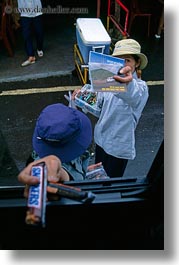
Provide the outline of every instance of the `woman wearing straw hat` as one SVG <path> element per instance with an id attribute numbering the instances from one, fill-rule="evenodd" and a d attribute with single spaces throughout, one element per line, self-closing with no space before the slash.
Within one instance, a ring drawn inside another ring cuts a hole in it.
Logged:
<path id="1" fill-rule="evenodd" d="M 135 144 L 135 130 L 148 98 L 148 88 L 146 83 L 137 76 L 137 71 L 145 68 L 148 62 L 147 58 L 141 51 L 141 47 L 139 43 L 132 39 L 123 39 L 116 43 L 112 56 L 114 56 L 125 59 L 125 67 L 120 70 L 120 75 L 113 76 L 115 80 L 126 84 L 127 88 L 127 92 L 110 93 L 112 92 L 98 92 L 98 105 L 101 109 L 101 113 L 94 130 L 94 138 L 96 145 L 96 154 L 95 163 L 102 162 L 107 175 L 111 177 L 122 177 L 128 161 L 130 159 L 134 159 L 136 155 Z"/>

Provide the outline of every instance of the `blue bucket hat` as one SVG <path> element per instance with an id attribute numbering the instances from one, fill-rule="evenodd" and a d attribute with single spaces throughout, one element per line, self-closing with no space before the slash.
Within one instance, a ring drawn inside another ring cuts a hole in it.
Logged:
<path id="1" fill-rule="evenodd" d="M 43 109 L 40 115 L 37 120 L 34 132 L 32 141 L 33 147 L 39 157 L 43 157 L 49 155 L 55 155 L 60 158 L 61 162 L 69 162 L 74 159 L 83 154 L 89 146 L 92 140 L 92 127 L 91 122 L 85 114 L 80 111 L 66 106 L 59 103 L 50 105 Z"/>

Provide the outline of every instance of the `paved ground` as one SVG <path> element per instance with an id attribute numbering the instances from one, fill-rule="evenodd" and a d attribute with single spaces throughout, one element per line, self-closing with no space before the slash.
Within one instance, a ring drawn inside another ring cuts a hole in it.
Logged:
<path id="1" fill-rule="evenodd" d="M 12 58 L 8 57 L 6 51 L 0 41 L 0 90 L 17 88 L 40 87 L 67 85 L 74 84 L 77 80 L 71 76 L 71 72 L 74 68 L 73 50 L 73 46 L 76 41 L 76 29 L 75 25 L 77 17 L 96 17 L 96 0 L 91 1 L 83 0 L 74 1 L 69 5 L 69 1 L 60 1 L 60 2 L 62 6 L 70 6 L 72 7 L 76 5 L 87 9 L 89 13 L 85 14 L 64 14 L 44 14 L 43 18 L 44 26 L 44 48 L 45 56 L 41 59 L 37 60 L 36 64 L 22 68 L 21 64 L 26 58 L 24 48 L 24 44 L 22 36 L 21 29 L 18 29 L 16 33 L 16 45 L 14 48 L 14 57 Z M 147 38 L 146 27 L 146 19 L 140 20 L 136 19 L 132 27 L 131 36 L 137 39 L 141 43 L 143 50 L 150 58 L 148 67 L 143 74 L 143 79 L 150 78 L 147 80 L 159 80 L 163 74 L 163 38 L 157 41 L 154 37 L 154 34 L 156 26 L 156 21 L 157 19 L 156 14 L 152 17 L 151 26 L 151 34 L 150 38 Z M 102 2 L 108 2 L 106 1 L 102 1 L 101 10 L 101 20 L 106 28 L 107 6 Z M 49 1 L 47 0 L 43 2 L 53 7 L 53 6 L 56 1 Z M 157 3 L 154 9 L 157 13 Z M 127 3 L 130 0 L 126 0 Z M 55 77 L 55 82 L 53 79 Z"/>
<path id="2" fill-rule="evenodd" d="M 73 51 L 73 45 L 76 41 L 75 28 L 74 24 L 76 17 L 71 15 L 67 20 L 65 16 L 57 16 L 54 20 L 49 17 L 44 20 L 45 34 L 45 54 L 43 58 L 37 61 L 35 65 L 23 69 L 20 65 L 25 58 L 23 43 L 20 29 L 17 33 L 17 44 L 14 48 L 15 54 L 13 58 L 9 58 L 0 45 L 0 115 L 1 148 L 0 165 L 0 185 L 13 185 L 18 184 L 16 177 L 18 171 L 22 169 L 31 150 L 31 138 L 36 119 L 41 111 L 46 105 L 58 102 L 68 103 L 64 99 L 64 95 L 67 91 L 62 91 L 57 87 L 66 86 L 70 86 L 61 90 L 73 89 L 73 86 L 80 85 L 79 79 L 71 74 L 74 68 Z M 147 69 L 143 73 L 142 78 L 147 81 L 156 81 L 153 83 L 149 82 L 149 90 L 150 96 L 136 132 L 136 141 L 137 155 L 135 160 L 129 162 L 124 176 L 141 176 L 146 174 L 164 136 L 164 88 L 163 84 L 164 74 L 164 38 L 157 40 L 152 35 L 147 39 L 145 29 L 137 26 L 131 36 L 140 42 L 144 53 L 148 56 L 149 62 Z M 94 5 L 90 10 L 90 16 L 94 18 Z M 42 88 L 34 92 L 31 88 Z M 90 116 L 94 125 L 96 119 Z M 23 89 L 23 94 L 20 93 L 19 88 Z M 14 89 L 14 95 L 10 95 L 10 90 L 12 93 Z M 5 153 L 5 160 L 1 159 Z"/>
<path id="3" fill-rule="evenodd" d="M 11 156 L 19 170 L 23 168 L 26 160 L 31 151 L 31 138 L 36 119 L 38 115 L 45 106 L 58 102 L 63 102 L 66 104 L 64 97 L 65 92 L 45 92 L 43 93 L 31 94 L 25 95 L 3 96 L 0 97 L 0 109 L 1 115 L 0 122 L 0 126 Z M 137 155 L 135 160 L 129 162 L 128 166 L 125 173 L 125 176 L 142 176 L 146 174 L 149 168 L 163 138 L 164 123 L 163 96 L 163 87 L 159 86 L 150 87 L 150 97 L 137 129 L 136 134 L 136 139 Z M 8 166 L 6 171 L 4 173 L 4 178 L 1 173 L 0 184 L 4 184 L 8 182 L 9 184 L 16 183 L 16 179 L 14 175 L 12 166 Z M 96 119 L 90 116 L 94 124 Z M 93 151 L 93 146 L 91 150 Z"/>

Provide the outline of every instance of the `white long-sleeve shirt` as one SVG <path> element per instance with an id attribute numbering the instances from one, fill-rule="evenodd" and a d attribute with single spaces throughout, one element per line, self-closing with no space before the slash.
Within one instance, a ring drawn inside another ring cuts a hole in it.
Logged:
<path id="1" fill-rule="evenodd" d="M 133 74 L 133 79 L 127 86 L 127 91 L 125 92 L 114 93 L 108 92 L 99 92 L 98 95 L 97 104 L 101 107 L 101 111 L 98 122 L 95 126 L 94 133 L 94 137 L 95 143 L 101 147 L 107 153 L 115 157 L 119 158 L 130 159 L 134 159 L 136 155 L 135 144 L 135 130 L 138 122 L 141 116 L 142 111 L 146 104 L 148 97 L 148 88 L 146 82 L 140 79 L 138 79 L 136 73 Z"/>
<path id="2" fill-rule="evenodd" d="M 20 14 L 21 17 L 35 17 L 41 15 L 42 15 L 42 4 L 40 0 L 18 0 L 18 10 Z"/>

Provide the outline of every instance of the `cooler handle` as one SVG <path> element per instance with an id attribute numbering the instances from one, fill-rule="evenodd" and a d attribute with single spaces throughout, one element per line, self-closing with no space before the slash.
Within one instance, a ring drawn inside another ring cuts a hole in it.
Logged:
<path id="1" fill-rule="evenodd" d="M 96 49 L 101 49 L 101 53 L 104 53 L 105 45 L 101 46 L 93 46 L 92 49 L 95 53 Z"/>

